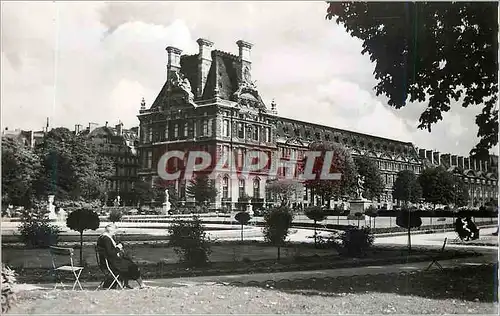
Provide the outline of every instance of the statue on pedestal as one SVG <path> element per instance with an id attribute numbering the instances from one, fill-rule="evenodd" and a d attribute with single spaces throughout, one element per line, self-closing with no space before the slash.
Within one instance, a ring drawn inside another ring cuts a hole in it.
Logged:
<path id="1" fill-rule="evenodd" d="M 115 207 L 119 207 L 120 205 L 120 201 L 121 197 L 118 195 L 115 199 L 113 203 Z"/>
<path id="2" fill-rule="evenodd" d="M 358 174 L 357 179 L 356 195 L 356 199 L 361 200 L 365 199 L 364 198 L 363 195 L 365 179 L 364 177 Z"/>
<path id="3" fill-rule="evenodd" d="M 53 204 L 54 202 L 55 195 L 49 195 L 48 198 L 48 207 L 47 207 L 49 212 L 48 216 L 49 220 L 57 220 L 57 215 L 55 211 L 55 205 Z"/>
<path id="4" fill-rule="evenodd" d="M 168 214 L 171 208 L 171 204 L 169 200 L 169 192 L 167 188 L 164 192 L 165 192 L 165 202 L 163 204 L 163 211 L 165 215 L 169 215 Z"/>

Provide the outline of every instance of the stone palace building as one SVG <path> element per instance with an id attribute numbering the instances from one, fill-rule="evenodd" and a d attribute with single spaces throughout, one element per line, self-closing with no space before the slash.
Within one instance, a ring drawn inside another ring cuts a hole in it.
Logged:
<path id="1" fill-rule="evenodd" d="M 199 46 L 199 54 L 184 56 L 179 48 L 167 47 L 168 60 L 166 82 L 153 103 L 148 107 L 143 99 L 138 116 L 140 122 L 138 147 L 139 163 L 138 176 L 154 185 L 159 179 L 157 168 L 160 157 L 167 151 L 178 150 L 182 151 L 205 150 L 218 159 L 224 153 L 233 153 L 236 158 L 236 166 L 241 166 L 244 153 L 253 150 L 265 152 L 275 161 L 282 158 L 287 160 L 300 159 L 310 143 L 316 141 L 331 141 L 340 143 L 350 149 L 353 155 L 364 155 L 374 158 L 380 169 L 386 185 L 384 192 L 376 204 L 391 207 L 393 203 L 391 189 L 398 170 L 409 169 L 418 174 L 429 161 L 428 156 L 410 143 L 286 118 L 279 116 L 275 102 L 265 105 L 252 78 L 251 44 L 241 40 L 236 43 L 239 51 L 237 55 L 213 49 L 213 43 L 208 40 L 199 38 L 197 42 Z M 266 173 L 252 175 L 245 179 L 221 171 L 214 182 L 218 192 L 214 208 L 233 208 L 240 198 L 246 196 L 252 198 L 253 203 L 272 202 L 272 196 L 266 196 L 265 187 L 267 179 Z M 497 191 L 497 172 L 492 171 L 493 163 L 475 162 L 467 158 L 467 164 L 462 163 L 464 159 L 450 160 L 449 168 L 456 166 L 462 176 L 469 179 L 474 198 L 483 201 Z M 294 199 L 305 206 L 315 202 L 310 193 L 306 189 Z M 181 197 L 189 201 L 185 194 L 186 180 L 177 180 L 175 185 Z M 168 168 L 182 168 L 186 160 L 169 159 Z M 436 164 L 432 158 L 429 163 Z M 332 205 L 341 201 L 333 201 Z"/>

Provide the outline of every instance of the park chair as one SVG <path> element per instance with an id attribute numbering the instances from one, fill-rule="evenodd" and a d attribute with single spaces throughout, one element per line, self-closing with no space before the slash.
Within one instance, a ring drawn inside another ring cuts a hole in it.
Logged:
<path id="1" fill-rule="evenodd" d="M 58 284 L 60 284 L 64 287 L 61 277 L 61 273 L 71 273 L 74 278 L 74 282 L 72 290 L 75 290 L 77 284 L 81 290 L 83 290 L 79 278 L 84 268 L 83 267 L 75 266 L 73 262 L 74 250 L 71 248 L 64 248 L 60 247 L 50 246 L 50 252 L 52 261 L 53 271 L 54 275 L 56 279 L 56 283 L 54 289 L 57 289 Z M 63 264 L 59 264 L 61 257 L 66 259 Z"/>
<path id="2" fill-rule="evenodd" d="M 105 255 L 105 253 L 104 249 L 98 246 L 95 247 L 96 259 L 97 263 L 101 271 L 104 275 L 105 276 L 104 280 L 100 283 L 96 289 L 96 291 L 103 287 L 104 283 L 111 277 L 113 280 L 112 282 L 107 289 L 111 290 L 116 283 L 121 289 L 125 289 L 124 288 L 119 279 L 120 275 L 113 272 L 109 264 L 109 262 Z"/>
<path id="3" fill-rule="evenodd" d="M 447 238 L 445 238 L 444 241 L 443 245 L 439 253 L 434 257 L 433 257 L 432 261 L 428 267 L 427 267 L 426 271 L 430 269 L 433 265 L 435 265 L 441 270 L 443 270 L 443 268 L 439 262 L 438 261 L 443 253 L 447 242 Z"/>

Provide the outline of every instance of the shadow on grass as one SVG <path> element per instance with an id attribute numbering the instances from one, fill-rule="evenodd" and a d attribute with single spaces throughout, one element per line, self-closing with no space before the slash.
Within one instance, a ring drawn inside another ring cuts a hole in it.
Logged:
<path id="1" fill-rule="evenodd" d="M 384 293 L 391 293 L 406 296 L 418 296 L 431 299 L 457 299 L 475 302 L 498 302 L 497 295 L 497 276 L 498 264 L 472 267 L 465 267 L 441 270 L 435 270 L 406 273 L 401 273 L 355 276 L 345 276 L 333 278 L 317 278 L 271 281 L 242 283 L 238 282 L 229 284 L 235 286 L 252 286 L 281 291 L 295 294 L 338 297 L 348 294 L 361 294 L 373 292 Z"/>

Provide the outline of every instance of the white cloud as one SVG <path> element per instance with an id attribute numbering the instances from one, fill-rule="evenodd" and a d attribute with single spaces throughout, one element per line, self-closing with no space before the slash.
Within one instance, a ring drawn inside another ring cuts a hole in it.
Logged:
<path id="1" fill-rule="evenodd" d="M 2 4 L 2 82 L 2 125 L 27 129 L 39 128 L 45 124 L 45 117 L 49 116 L 54 125 L 72 126 L 78 123 L 85 125 L 89 122 L 117 122 L 120 118 L 127 126 L 138 125 L 136 117 L 142 95 L 150 105 L 165 82 L 166 73 L 166 46 L 177 46 L 189 54 L 197 53 L 196 38 L 201 37 L 213 40 L 216 49 L 237 53 L 236 41 L 242 39 L 252 42 L 253 76 L 265 101 L 276 99 L 280 113 L 295 118 L 405 141 L 412 141 L 418 146 L 466 154 L 477 141 L 477 128 L 474 121 L 479 108 L 467 109 L 454 106 L 451 113 L 444 114 L 444 121 L 435 125 L 431 134 L 416 129 L 419 115 L 424 108 L 424 104 L 414 104 L 397 111 L 388 107 L 383 96 L 376 97 L 372 88 L 377 83 L 373 77 L 373 66 L 368 57 L 361 55 L 361 42 L 349 36 L 343 29 L 332 21 L 325 20 L 326 4 L 322 2 L 137 2 L 130 3 L 110 2 L 29 3 L 25 2 L 10 2 Z"/>

